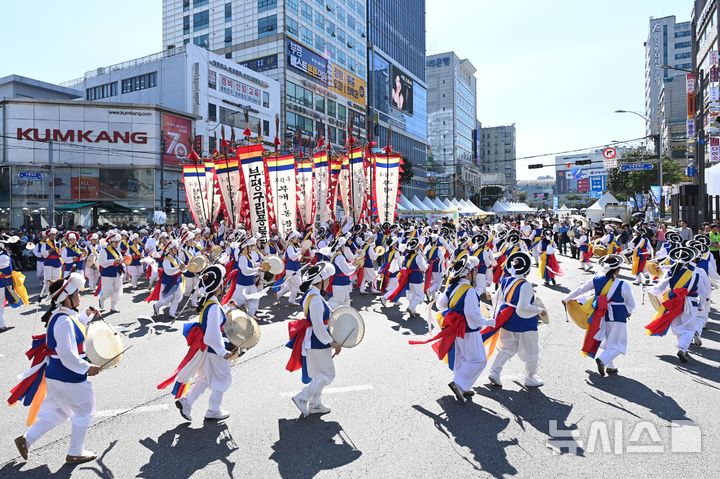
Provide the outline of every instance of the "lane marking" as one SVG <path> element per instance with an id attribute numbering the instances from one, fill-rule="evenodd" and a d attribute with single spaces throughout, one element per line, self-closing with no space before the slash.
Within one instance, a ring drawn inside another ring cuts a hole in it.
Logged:
<path id="1" fill-rule="evenodd" d="M 126 408 L 106 410 L 97 411 L 95 415 L 96 418 L 112 417 L 120 415 L 128 412 L 132 414 L 140 413 L 153 412 L 161 411 L 170 409 L 168 404 L 159 404 L 157 405 L 140 406 L 135 408 Z"/>
<path id="2" fill-rule="evenodd" d="M 351 392 L 362 391 L 369 391 L 375 389 L 370 385 L 359 385 L 355 386 L 335 387 L 323 388 L 323 394 L 334 394 Z M 294 392 L 290 392 L 280 393 L 280 397 L 291 397 L 297 394 L 298 391 Z"/>

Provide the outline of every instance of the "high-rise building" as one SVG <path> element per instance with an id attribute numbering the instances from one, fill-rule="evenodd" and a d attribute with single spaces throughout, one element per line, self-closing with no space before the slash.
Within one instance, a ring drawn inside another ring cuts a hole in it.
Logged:
<path id="1" fill-rule="evenodd" d="M 683 72 L 663 67 L 664 66 L 690 70 L 692 66 L 692 45 L 691 26 L 690 22 L 676 23 L 675 15 L 661 18 L 650 18 L 648 38 L 645 44 L 645 116 L 650 120 L 646 126 L 647 135 L 654 135 L 661 134 L 660 115 L 660 97 L 664 79 L 675 76 L 684 75 Z"/>
<path id="2" fill-rule="evenodd" d="M 687 152 L 686 130 L 687 118 L 687 95 L 685 77 L 675 76 L 663 80 L 663 86 L 660 93 L 659 110 L 661 145 L 661 155 L 666 155 L 674 159 L 686 158 Z"/>
<path id="3" fill-rule="evenodd" d="M 428 183 L 427 166 L 428 130 L 426 72 L 425 63 L 425 0 L 368 0 L 367 28 L 368 32 L 368 84 L 370 91 L 368 98 L 368 113 L 374 125 L 374 135 L 380 147 L 389 144 L 412 164 L 413 176 L 409 182 L 401 185 L 402 192 L 408 197 L 417 196 L 422 199 L 431 188 Z M 387 139 L 390 128 L 393 136 Z"/>
<path id="4" fill-rule="evenodd" d="M 453 51 L 428 56 L 426 62 L 428 89 L 428 137 L 433 153 L 433 163 L 439 166 L 440 174 L 437 180 L 438 196 L 458 196 L 458 190 L 462 189 L 462 177 L 463 165 L 476 164 L 477 138 L 477 111 L 476 107 L 477 95 L 477 80 L 475 76 L 476 69 L 468 59 L 460 59 Z"/>
<path id="5" fill-rule="evenodd" d="M 515 123 L 511 125 L 488 127 L 482 127 L 480 133 L 481 152 L 480 159 L 480 168 L 483 173 L 493 173 L 502 174 L 503 186 L 507 192 L 511 192 L 515 189 L 517 177 L 516 166 L 516 130 Z"/>
<path id="6" fill-rule="evenodd" d="M 365 138 L 367 58 L 366 52 L 367 26 L 366 3 L 360 0 L 251 0 L 163 0 L 163 44 L 166 49 L 190 43 L 201 46 L 278 81 L 281 93 L 280 138 L 284 147 L 312 147 L 315 138 L 322 136 L 335 147 L 345 147 L 349 121 L 353 123 L 353 136 L 361 140 Z"/>

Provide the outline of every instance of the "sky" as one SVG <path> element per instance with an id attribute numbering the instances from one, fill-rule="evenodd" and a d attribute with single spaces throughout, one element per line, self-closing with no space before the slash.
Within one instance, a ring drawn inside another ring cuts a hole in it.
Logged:
<path id="1" fill-rule="evenodd" d="M 647 38 L 649 18 L 676 15 L 678 21 L 689 21 L 692 0 L 606 0 L 595 2 L 570 0 L 426 0 L 427 54 L 455 51 L 460 58 L 468 58 L 477 70 L 478 86 L 477 116 L 485 127 L 516 123 L 518 157 L 600 146 L 612 141 L 642 137 L 645 131 L 644 121 L 633 115 L 613 113 L 618 109 L 644 111 L 644 42 Z M 87 71 L 162 51 L 162 0 L 124 0 L 120 2 L 81 0 L 61 2 L 49 0 L 4 1 L 2 7 L 4 21 L 0 36 L 0 75 L 17 74 L 50 82 L 61 82 L 80 77 Z M 518 160 L 518 179 L 533 179 L 540 175 L 553 174 L 553 168 L 527 170 L 527 164 L 534 163 L 552 164 L 551 156 L 530 160 Z"/>

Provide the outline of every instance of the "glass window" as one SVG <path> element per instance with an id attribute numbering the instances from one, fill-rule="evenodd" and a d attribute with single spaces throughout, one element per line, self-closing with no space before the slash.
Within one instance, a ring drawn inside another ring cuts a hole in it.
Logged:
<path id="1" fill-rule="evenodd" d="M 329 20 L 326 23 L 326 32 L 333 37 L 337 36 L 336 35 L 336 27 L 335 23 Z"/>
<path id="2" fill-rule="evenodd" d="M 315 21 L 316 31 L 323 32 L 325 27 L 325 20 L 324 16 L 316 12 L 315 17 Z"/>
<path id="3" fill-rule="evenodd" d="M 299 32 L 298 31 L 298 21 L 290 17 L 287 17 L 286 20 L 287 20 L 286 27 L 288 34 L 298 37 Z"/>
<path id="4" fill-rule="evenodd" d="M 317 33 L 315 35 L 315 48 L 320 52 L 324 52 L 326 47 L 325 42 L 321 35 Z"/>
<path id="5" fill-rule="evenodd" d="M 216 105 L 212 103 L 208 103 L 208 120 L 211 121 L 217 121 L 217 107 Z"/>
<path id="6" fill-rule="evenodd" d="M 328 132 L 329 136 L 329 140 L 332 144 L 333 143 L 337 144 L 337 129 L 334 127 L 329 127 Z"/>
<path id="7" fill-rule="evenodd" d="M 258 19 L 258 38 L 271 35 L 277 30 L 277 15 L 273 15 Z"/>
<path id="8" fill-rule="evenodd" d="M 210 35 L 207 34 L 199 36 L 193 38 L 193 44 L 194 44 L 203 48 L 209 49 L 209 36 Z"/>
<path id="9" fill-rule="evenodd" d="M 324 2 L 325 4 L 324 0 L 315 0 L 315 3 L 320 7 L 324 7 Z"/>
<path id="10" fill-rule="evenodd" d="M 301 10 L 301 17 L 308 22 L 312 23 L 313 19 L 313 13 L 312 8 L 310 5 L 303 1 L 300 2 Z"/>
<path id="11" fill-rule="evenodd" d="M 232 20 L 232 5 L 231 3 L 227 3 L 226 5 L 225 3 L 225 21 L 228 22 Z"/>
<path id="12" fill-rule="evenodd" d="M 287 0 L 286 3 L 286 8 L 290 13 L 294 13 L 296 16 L 298 13 L 298 0 Z"/>
<path id="13" fill-rule="evenodd" d="M 201 12 L 195 13 L 193 16 L 193 31 L 196 31 L 208 28 L 209 26 L 209 12 L 210 11 L 206 10 Z"/>
<path id="14" fill-rule="evenodd" d="M 337 33 L 337 37 L 342 47 L 344 47 L 346 40 L 346 34 L 344 29 L 340 28 Z"/>
<path id="15" fill-rule="evenodd" d="M 258 11 L 259 13 L 275 8 L 277 5 L 277 0 L 258 0 Z"/>
<path id="16" fill-rule="evenodd" d="M 327 115 L 333 118 L 337 117 L 336 116 L 337 105 L 335 101 L 327 99 Z"/>
<path id="17" fill-rule="evenodd" d="M 208 5 L 209 1 L 210 0 L 194 0 L 193 5 L 194 9 L 195 8 Z"/>
<path id="18" fill-rule="evenodd" d="M 304 26 L 300 28 L 300 37 L 303 42 L 309 45 L 313 43 L 313 38 L 314 38 L 312 30 Z"/>
<path id="19" fill-rule="evenodd" d="M 184 12 L 189 10 L 190 6 L 190 0 L 183 0 L 183 10 Z"/>
<path id="20" fill-rule="evenodd" d="M 225 27 L 225 38 L 224 36 L 225 47 L 231 46 L 232 42 L 232 29 L 231 27 L 227 27 L 226 29 Z"/>
<path id="21" fill-rule="evenodd" d="M 183 34 L 189 34 L 190 32 L 190 16 L 188 15 L 183 17 Z"/>
<path id="22" fill-rule="evenodd" d="M 347 121 L 347 110 L 346 106 L 339 104 L 338 105 L 338 119 L 343 121 Z"/>
<path id="23" fill-rule="evenodd" d="M 349 31 L 354 31 L 356 28 L 356 23 L 354 17 L 353 17 L 350 15 L 348 15 L 347 18 L 347 24 Z"/>
<path id="24" fill-rule="evenodd" d="M 316 95 L 315 100 L 315 110 L 322 113 L 325 113 L 325 98 L 320 95 Z"/>
<path id="25" fill-rule="evenodd" d="M 269 108 L 269 93 L 267 92 L 263 92 L 262 95 L 262 103 L 263 107 L 268 108 Z"/>
<path id="26" fill-rule="evenodd" d="M 346 16 L 345 11 L 346 10 L 341 7 L 338 7 L 337 12 L 337 18 L 340 23 L 344 24 Z"/>

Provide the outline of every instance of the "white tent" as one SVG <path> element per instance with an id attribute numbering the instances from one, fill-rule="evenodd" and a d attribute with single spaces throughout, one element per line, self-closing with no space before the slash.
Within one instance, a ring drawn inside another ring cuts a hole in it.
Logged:
<path id="1" fill-rule="evenodd" d="M 443 210 L 446 208 L 445 206 L 439 198 L 435 198 L 433 201 L 433 202 L 436 207 L 436 209 Z"/>
<path id="2" fill-rule="evenodd" d="M 585 214 L 586 217 L 595 223 L 599 222 L 603 217 L 605 212 L 604 207 L 599 204 L 599 202 L 597 202 L 592 205 L 586 209 Z"/>
<path id="3" fill-rule="evenodd" d="M 427 210 L 427 207 L 416 197 L 418 196 L 414 196 L 411 202 L 414 205 L 417 210 L 422 211 Z"/>
<path id="4" fill-rule="evenodd" d="M 414 207 L 410 201 L 403 195 L 401 194 L 399 201 L 399 205 L 400 205 L 407 210 L 411 210 L 415 208 Z"/>
<path id="5" fill-rule="evenodd" d="M 607 204 L 611 203 L 615 203 L 615 204 L 619 203 L 617 199 L 616 199 L 611 193 L 607 192 L 601 196 L 593 205 L 593 206 L 598 205 L 602 208 L 604 209 Z"/>
<path id="6" fill-rule="evenodd" d="M 436 204 L 435 206 L 430 199 L 426 197 L 422 202 L 426 209 L 427 209 L 432 211 L 437 210 Z"/>

